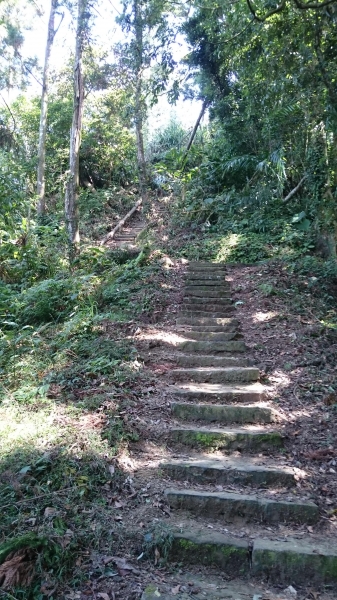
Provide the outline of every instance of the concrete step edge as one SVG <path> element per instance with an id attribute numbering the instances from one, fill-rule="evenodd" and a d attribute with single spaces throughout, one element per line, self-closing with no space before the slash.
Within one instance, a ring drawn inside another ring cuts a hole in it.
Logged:
<path id="1" fill-rule="evenodd" d="M 172 489 L 165 489 L 165 495 L 172 508 L 184 509 L 201 514 L 210 516 L 214 519 L 218 518 L 231 519 L 235 518 L 238 512 L 241 520 L 248 522 L 257 519 L 261 522 L 269 524 L 283 522 L 294 521 L 301 524 L 311 525 L 317 522 L 319 515 L 319 508 L 314 502 L 297 499 L 293 502 L 281 499 L 272 499 L 251 494 L 243 494 L 239 492 L 212 492 L 198 491 L 191 489 Z"/>
<path id="2" fill-rule="evenodd" d="M 219 484 L 225 485 L 232 484 L 246 485 L 261 487 L 271 487 L 282 485 L 287 487 L 294 486 L 298 479 L 303 479 L 307 477 L 307 472 L 287 466 L 281 467 L 268 459 L 264 461 L 263 466 L 258 464 L 248 456 L 243 459 L 229 456 L 221 459 L 208 458 L 180 459 L 171 459 L 164 461 L 160 464 L 159 468 L 173 480 L 177 480 L 186 481 L 200 485 Z"/>
<path id="3" fill-rule="evenodd" d="M 267 579 L 272 583 L 287 586 L 313 585 L 320 586 L 327 584 L 337 586 L 337 545 L 325 540 L 313 540 L 309 538 L 289 538 L 285 541 L 281 541 L 259 538 L 249 541 L 215 531 L 207 532 L 185 525 L 183 532 L 178 530 L 174 534 L 174 539 L 171 550 L 171 555 L 174 561 L 180 560 L 186 563 L 218 566 L 227 576 L 240 575 L 248 575 Z"/>
<path id="4" fill-rule="evenodd" d="M 253 452 L 268 451 L 282 447 L 284 442 L 283 438 L 279 431 L 275 430 L 258 428 L 253 429 L 249 429 L 229 427 L 218 428 L 212 427 L 202 427 L 194 424 L 189 426 L 187 423 L 185 427 L 171 427 L 168 432 L 169 439 L 176 443 L 181 444 L 198 449 L 203 448 L 211 451 L 215 450 L 228 451 L 236 450 Z"/>
<path id="5" fill-rule="evenodd" d="M 194 421 L 202 421 L 206 423 L 219 423 L 230 424 L 238 423 L 236 424 L 260 423 L 269 424 L 276 420 L 277 412 L 271 407 L 261 403 L 245 404 L 220 404 L 181 402 L 173 401 L 171 404 L 171 411 L 175 417 L 183 420 Z"/>
<path id="6" fill-rule="evenodd" d="M 264 398 L 266 395 L 266 390 L 260 383 L 255 382 L 250 384 L 237 384 L 233 385 L 217 384 L 193 384 L 189 383 L 187 384 L 173 385 L 168 387 L 166 391 L 176 394 L 187 397 L 191 394 L 201 394 L 208 395 L 215 398 L 228 397 L 232 397 L 234 398 L 242 396 L 246 396 L 253 393 L 259 395 Z"/>

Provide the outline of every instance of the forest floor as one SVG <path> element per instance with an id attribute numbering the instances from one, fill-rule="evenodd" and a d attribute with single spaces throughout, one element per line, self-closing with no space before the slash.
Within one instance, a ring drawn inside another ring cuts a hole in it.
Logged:
<path id="1" fill-rule="evenodd" d="M 251 582 L 230 590 L 228 581 L 217 579 L 218 570 L 189 567 L 165 560 L 169 544 L 165 541 L 176 521 L 165 500 L 164 490 L 169 484 L 160 471 L 160 462 L 175 455 L 167 440 L 167 431 L 174 421 L 170 413 L 169 371 L 174 364 L 174 348 L 180 337 L 175 323 L 182 297 L 181 291 L 187 258 L 177 256 L 179 243 L 175 240 L 170 254 L 170 236 L 161 208 L 154 208 L 150 217 L 154 225 L 147 234 L 153 250 L 150 258 L 157 268 L 141 275 L 140 284 L 132 294 L 131 304 L 146 306 L 145 288 L 152 298 L 149 307 L 121 322 L 108 316 L 99 322 L 99 340 L 133 349 L 132 374 L 108 384 L 103 376 L 86 375 L 91 385 L 72 385 L 72 393 L 65 398 L 61 385 L 52 384 L 45 398 L 36 398 L 25 406 L 23 402 L 4 403 L 0 408 L 2 460 L 0 483 L 4 511 L 9 511 L 2 527 L 4 538 L 30 532 L 48 536 L 59 553 L 42 570 L 43 581 L 30 598 L 48 598 L 120 600 L 137 600 L 150 583 L 158 593 L 168 592 L 179 599 L 183 592 L 195 597 L 211 597 L 211 591 L 204 587 L 211 579 L 219 589 L 224 586 L 223 597 L 250 600 L 259 595 L 265 600 L 286 598 L 281 589 L 269 589 L 263 581 Z M 321 507 L 318 525 L 292 528 L 265 527 L 265 536 L 337 537 L 337 393 L 335 365 L 337 350 L 336 314 L 313 276 L 290 272 L 282 261 L 274 260 L 260 265 L 228 265 L 228 277 L 250 355 L 261 370 L 261 381 L 278 406 L 279 424 L 286 441 L 282 462 L 310 475 L 305 480 L 300 477 L 294 492 L 279 490 L 279 497 L 299 495 L 315 501 Z M 308 589 L 298 589 L 297 600 L 333 600 L 332 593 Z M 257 528 L 244 526 L 236 534 L 245 539 L 254 539 Z M 66 573 L 58 584 L 55 559 Z M 27 598 L 23 589 L 16 594 L 18 600 Z M 204 518 L 202 527 L 215 527 Z M 330 296 L 335 299 L 336 289 L 330 288 Z"/>

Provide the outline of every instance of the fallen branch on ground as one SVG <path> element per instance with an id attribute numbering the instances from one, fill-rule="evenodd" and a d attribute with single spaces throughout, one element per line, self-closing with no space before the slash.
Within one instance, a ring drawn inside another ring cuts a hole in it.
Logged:
<path id="1" fill-rule="evenodd" d="M 108 240 L 113 239 L 114 236 L 117 232 L 125 223 L 132 215 L 142 203 L 142 199 L 139 199 L 134 206 L 127 214 L 123 219 L 121 219 L 114 229 L 106 235 L 104 239 L 102 240 L 100 244 L 101 246 L 105 244 Z"/>
<path id="2" fill-rule="evenodd" d="M 30 502 L 43 498 L 56 494 L 62 494 L 66 492 L 73 491 L 78 488 L 72 487 L 70 488 L 64 488 L 59 490 L 46 493 L 40 495 L 10 503 L 2 506 L 2 510 L 14 506 L 28 502 Z"/>
<path id="3" fill-rule="evenodd" d="M 292 198 L 296 193 L 302 185 L 306 179 L 307 179 L 308 175 L 304 175 L 303 177 L 293 190 L 291 190 L 287 196 L 283 199 L 283 202 L 286 202 Z"/>

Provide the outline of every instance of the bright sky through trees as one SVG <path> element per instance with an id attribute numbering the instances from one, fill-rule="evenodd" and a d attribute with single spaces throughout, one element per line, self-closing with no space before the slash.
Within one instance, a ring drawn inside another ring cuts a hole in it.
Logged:
<path id="1" fill-rule="evenodd" d="M 124 34 L 119 25 L 114 21 L 121 11 L 119 0 L 98 0 L 94 12 L 94 17 L 92 33 L 93 44 L 99 47 L 110 48 L 124 39 Z M 149 131 L 161 127 L 172 117 L 177 117 L 185 127 L 192 127 L 197 118 L 201 107 L 201 102 L 179 100 L 175 106 L 168 105 L 166 96 L 162 96 L 154 107 L 150 110 L 148 123 Z M 31 19 L 31 29 L 25 33 L 25 41 L 22 53 L 26 56 L 37 56 L 40 67 L 43 65 L 47 32 L 47 28 L 49 9 L 49 0 L 40 0 L 36 4 L 41 7 L 41 16 L 36 15 L 36 10 L 33 5 L 30 9 Z M 51 59 L 51 69 L 59 69 L 69 58 L 74 49 L 75 30 L 68 9 L 60 9 L 60 12 L 64 12 L 64 17 L 55 39 Z M 180 36 L 174 51 L 177 60 L 187 53 L 187 45 Z M 41 89 L 40 84 L 31 76 L 31 82 L 30 94 L 39 94 Z M 62 17 L 57 17 L 59 23 Z M 11 96 L 15 96 L 15 91 Z"/>

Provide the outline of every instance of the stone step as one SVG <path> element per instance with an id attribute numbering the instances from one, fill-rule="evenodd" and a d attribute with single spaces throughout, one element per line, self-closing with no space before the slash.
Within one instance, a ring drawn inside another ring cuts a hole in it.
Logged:
<path id="1" fill-rule="evenodd" d="M 185 296 L 183 300 L 182 304 L 196 304 L 205 306 L 209 307 L 209 305 L 216 305 L 217 307 L 222 306 L 226 306 L 233 303 L 230 294 L 228 294 L 221 297 L 217 298 L 216 297 L 212 298 L 200 296 Z"/>
<path id="2" fill-rule="evenodd" d="M 237 423 L 241 424 L 254 423 L 272 423 L 275 419 L 275 412 L 271 407 L 256 404 L 250 405 L 230 405 L 202 404 L 175 402 L 171 402 L 171 409 L 174 417 L 184 420 L 191 421 L 217 422 L 224 424 L 228 424 Z"/>
<path id="3" fill-rule="evenodd" d="M 235 310 L 232 300 L 231 298 L 224 302 L 222 301 L 218 303 L 208 302 L 191 302 L 188 300 L 182 303 L 180 310 L 180 314 L 185 314 L 190 311 L 194 316 L 198 316 L 199 312 L 209 311 L 205 314 L 212 316 L 213 313 L 220 313 L 220 315 L 224 317 L 229 316 L 233 314 Z"/>
<path id="4" fill-rule="evenodd" d="M 186 269 L 185 276 L 187 278 L 194 278 L 200 276 L 200 275 L 205 276 L 220 276 L 224 278 L 226 277 L 228 270 L 223 267 L 217 267 L 209 268 L 205 266 L 200 266 L 198 267 L 191 267 Z"/>
<path id="5" fill-rule="evenodd" d="M 238 332 L 238 325 L 227 324 L 229 325 L 177 325 L 177 330 L 180 332 L 187 332 L 185 333 L 194 332 L 210 332 L 212 333 L 217 332 L 219 333 L 228 331 L 229 332 Z"/>
<path id="6" fill-rule="evenodd" d="M 197 368 L 187 368 L 173 369 L 170 373 L 170 377 L 176 381 L 193 381 L 203 383 L 214 383 L 216 384 L 230 382 L 239 383 L 246 382 L 257 381 L 259 377 L 259 369 L 255 367 L 199 367 Z"/>
<path id="7" fill-rule="evenodd" d="M 179 333 L 181 337 L 183 337 L 187 340 L 203 341 L 210 342 L 224 342 L 232 340 L 235 340 L 239 338 L 243 338 L 242 334 L 241 334 L 236 331 L 215 332 L 193 331 L 187 331 L 183 333 Z"/>
<path id="8" fill-rule="evenodd" d="M 231 283 L 226 279 L 227 270 L 221 269 L 214 269 L 210 270 L 206 269 L 190 269 L 192 270 L 187 270 L 185 276 L 185 280 L 190 280 L 195 281 L 193 280 L 204 281 L 210 278 L 214 278 L 214 281 L 218 281 L 218 277 L 219 278 L 227 283 Z"/>
<path id="9" fill-rule="evenodd" d="M 132 232 L 128 232 L 130 233 L 123 233 L 117 234 L 115 235 L 115 239 L 119 238 L 123 239 L 136 237 L 134 236 L 136 235 Z"/>
<path id="10" fill-rule="evenodd" d="M 228 341 L 217 342 L 217 341 L 212 342 L 206 341 L 191 341 L 179 342 L 176 347 L 184 351 L 184 352 L 209 353 L 238 352 L 246 352 L 246 347 L 244 341 L 240 340 Z"/>
<path id="11" fill-rule="evenodd" d="M 218 275 L 215 273 L 187 273 L 185 280 L 186 285 L 214 285 L 221 284 L 230 286 L 229 280 L 228 282 L 224 273 Z"/>
<path id="12" fill-rule="evenodd" d="M 253 402 L 262 402 L 266 400 L 265 388 L 260 383 L 228 385 L 218 384 L 200 384 L 186 383 L 184 384 L 169 386 L 168 391 L 177 398 L 190 401 L 234 402 L 252 403 Z"/>
<path id="13" fill-rule="evenodd" d="M 214 310 L 215 307 L 209 307 L 208 306 L 209 310 L 201 310 L 197 309 L 189 310 L 185 309 L 180 311 L 180 317 L 195 318 L 201 318 L 205 317 L 210 318 L 222 318 L 229 317 L 235 313 L 235 308 L 232 304 L 232 306 L 225 307 L 221 310 L 219 310 L 220 306 L 217 310 Z"/>
<path id="14" fill-rule="evenodd" d="M 204 326 L 202 325 L 208 326 L 237 327 L 239 326 L 239 322 L 236 318 L 196 318 L 180 317 L 176 319 L 177 325 L 192 325 Z"/>
<path id="15" fill-rule="evenodd" d="M 297 500 L 292 502 L 259 497 L 255 495 L 229 492 L 209 492 L 189 490 L 169 489 L 165 491 L 165 495 L 171 508 L 187 510 L 203 516 L 210 517 L 215 520 L 220 520 L 229 523 L 258 521 L 265 524 L 272 524 L 292 522 L 309 525 L 316 523 L 319 517 L 319 508 L 314 502 Z"/>
<path id="16" fill-rule="evenodd" d="M 188 277 L 184 279 L 183 289 L 188 289 L 192 288 L 192 290 L 203 292 L 201 291 L 221 291 L 225 292 L 231 290 L 231 283 L 224 278 L 217 280 L 212 280 L 208 279 L 208 280 L 191 279 Z"/>
<path id="17" fill-rule="evenodd" d="M 243 357 L 229 356 L 204 355 L 196 354 L 177 354 L 173 359 L 175 363 L 182 367 L 210 367 L 210 366 L 214 367 L 249 366 L 250 362 L 249 359 Z"/>
<path id="18" fill-rule="evenodd" d="M 207 261 L 190 261 L 187 266 L 188 270 L 210 269 L 214 270 L 215 269 L 226 270 L 226 264 L 224 263 L 218 263 Z"/>
<path id="19" fill-rule="evenodd" d="M 183 290 L 184 297 L 190 296 L 206 298 L 230 298 L 231 294 L 230 290 L 226 287 L 222 286 L 217 286 L 213 288 L 205 286 L 186 286 Z"/>
<path id="20" fill-rule="evenodd" d="M 196 448 L 202 448 L 210 450 L 223 450 L 228 451 L 235 450 L 253 452 L 265 451 L 275 449 L 283 446 L 283 439 L 280 433 L 274 430 L 266 430 L 262 428 L 247 429 L 231 428 L 211 428 L 193 426 L 189 428 L 172 428 L 169 432 L 169 438 L 174 442 L 179 443 Z"/>
<path id="21" fill-rule="evenodd" d="M 337 585 L 337 545 L 329 540 L 305 538 L 297 539 L 289 537 L 283 541 L 259 538 L 252 541 L 248 541 L 232 536 L 218 532 L 197 528 L 185 521 L 183 531 L 177 527 L 170 553 L 173 560 L 191 564 L 210 565 L 219 567 L 224 575 L 229 577 L 247 575 L 267 580 L 271 583 L 286 587 L 290 586 L 310 586 Z"/>
<path id="22" fill-rule="evenodd" d="M 195 570 L 192 572 L 185 571 L 175 569 L 168 578 L 162 579 L 162 583 L 158 585 L 153 583 L 147 585 L 140 599 L 141 600 L 251 600 L 285 600 L 284 595 L 275 594 L 270 592 L 269 586 L 250 582 L 244 579 L 231 581 L 215 575 L 213 569 L 211 574 L 202 570 L 200 574 L 196 574 Z M 247 595 L 247 586 L 249 586 L 249 595 Z"/>
<path id="23" fill-rule="evenodd" d="M 245 456 L 244 460 L 232 457 L 223 457 L 222 459 L 206 458 L 199 458 L 187 460 L 172 460 L 160 464 L 161 470 L 172 479 L 203 485 L 212 484 L 224 485 L 231 484 L 238 484 L 244 486 L 270 487 L 279 486 L 283 486 L 288 487 L 296 485 L 298 474 L 295 470 L 289 467 L 280 467 L 270 463 L 258 465 L 254 459 Z M 302 477 L 307 474 L 301 472 Z"/>

